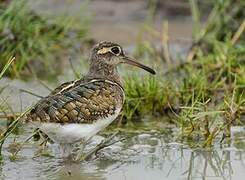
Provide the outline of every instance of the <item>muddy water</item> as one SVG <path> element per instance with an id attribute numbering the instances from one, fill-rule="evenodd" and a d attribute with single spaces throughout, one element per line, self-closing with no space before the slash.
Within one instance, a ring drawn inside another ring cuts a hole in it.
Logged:
<path id="1" fill-rule="evenodd" d="M 149 128 L 149 126 L 154 120 L 147 120 L 151 123 L 137 123 L 134 131 L 121 133 L 114 139 L 126 138 L 126 141 L 120 141 L 100 151 L 88 161 L 81 163 L 76 163 L 69 161 L 64 161 L 58 157 L 58 151 L 56 145 L 49 145 L 49 155 L 56 156 L 42 156 L 34 157 L 38 149 L 38 143 L 31 141 L 25 145 L 19 154 L 18 159 L 13 161 L 10 160 L 11 153 L 10 146 L 13 142 L 18 142 L 24 140 L 33 130 L 29 127 L 20 128 L 17 140 L 13 134 L 7 141 L 4 146 L 4 159 L 0 165 L 0 179 L 7 180 L 29 180 L 44 179 L 65 180 L 69 179 L 74 180 L 86 179 L 91 180 L 101 179 L 118 180 L 148 180 L 152 179 L 157 180 L 167 179 L 171 180 L 184 179 L 231 179 L 238 180 L 243 179 L 245 172 L 245 132 L 243 127 L 233 127 L 231 144 L 222 148 L 217 146 L 210 149 L 191 149 L 186 145 L 174 140 L 177 129 L 170 127 L 162 122 L 160 126 L 165 128 L 165 132 L 160 132 L 152 127 L 151 131 L 140 132 L 145 128 Z M 85 150 L 86 151 L 95 147 L 100 141 L 104 139 L 105 135 L 99 136 L 93 138 Z M 160 123 L 158 118 L 158 124 Z"/>

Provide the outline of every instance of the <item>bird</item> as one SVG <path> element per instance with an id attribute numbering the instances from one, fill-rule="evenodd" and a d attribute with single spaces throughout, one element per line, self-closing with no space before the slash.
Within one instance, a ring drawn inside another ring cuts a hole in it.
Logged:
<path id="1" fill-rule="evenodd" d="M 127 64 L 139 67 L 147 71 L 152 74 L 157 74 L 153 69 L 138 62 L 133 58 L 126 56 L 122 48 L 119 44 L 112 42 L 104 41 L 95 45 L 91 50 L 89 60 L 90 63 L 88 73 L 82 78 L 64 83 L 56 88 L 47 96 L 39 100 L 31 109 L 28 113 L 26 121 L 35 125 L 39 130 L 50 138 L 54 142 L 60 145 L 63 157 L 69 156 L 76 143 L 80 143 L 85 145 L 88 140 L 113 122 L 117 117 L 122 109 L 124 103 L 125 95 L 123 84 L 117 69 L 119 64 Z"/>

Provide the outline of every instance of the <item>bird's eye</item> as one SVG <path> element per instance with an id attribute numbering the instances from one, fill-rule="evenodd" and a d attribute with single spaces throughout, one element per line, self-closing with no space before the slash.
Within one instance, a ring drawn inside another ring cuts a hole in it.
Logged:
<path id="1" fill-rule="evenodd" d="M 116 55 L 119 55 L 121 51 L 120 51 L 119 47 L 113 47 L 112 49 L 111 47 L 111 52 Z"/>

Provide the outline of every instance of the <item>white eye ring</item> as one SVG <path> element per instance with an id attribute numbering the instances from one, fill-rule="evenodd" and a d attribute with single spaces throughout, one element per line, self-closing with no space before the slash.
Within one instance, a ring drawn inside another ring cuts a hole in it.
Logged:
<path id="1" fill-rule="evenodd" d="M 115 46 L 111 48 L 110 51 L 112 53 L 115 55 L 119 56 L 121 53 L 121 48 L 119 46 Z"/>

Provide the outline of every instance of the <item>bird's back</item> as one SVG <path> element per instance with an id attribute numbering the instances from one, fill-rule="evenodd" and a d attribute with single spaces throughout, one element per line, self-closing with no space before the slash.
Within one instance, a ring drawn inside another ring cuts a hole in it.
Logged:
<path id="1" fill-rule="evenodd" d="M 44 123 L 44 122 L 53 123 L 59 123 L 63 124 L 68 123 L 93 123 L 99 120 L 114 114 L 117 109 L 121 109 L 123 104 L 124 96 L 123 88 L 117 83 L 109 80 L 103 79 L 98 79 L 86 80 L 80 79 L 80 80 L 68 82 L 63 84 L 57 88 L 46 97 L 40 100 L 34 107 L 27 116 L 27 121 L 32 121 Z"/>

